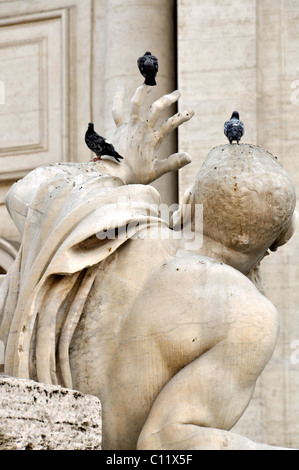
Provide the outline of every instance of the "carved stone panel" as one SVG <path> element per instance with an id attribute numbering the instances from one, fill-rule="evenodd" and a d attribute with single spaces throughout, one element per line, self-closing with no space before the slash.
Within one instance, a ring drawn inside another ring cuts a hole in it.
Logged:
<path id="1" fill-rule="evenodd" d="M 9 216 L 5 207 L 5 195 L 13 183 L 38 166 L 61 161 L 88 161 L 90 154 L 84 142 L 85 128 L 91 117 L 91 109 L 90 105 L 92 98 L 90 89 L 92 82 L 91 56 L 93 51 L 92 34 L 92 0 L 36 0 L 6 1 L 0 0 L 0 129 L 1 133 L 0 146 L 0 237 L 11 242 L 20 242 L 20 237 Z M 96 108 L 103 109 L 98 104 Z"/>
<path id="2" fill-rule="evenodd" d="M 2 178 L 11 174 L 18 175 L 28 171 L 39 165 L 61 160 L 65 157 L 63 136 L 65 131 L 66 120 L 63 112 L 66 99 L 66 95 L 61 78 L 65 72 L 63 66 L 63 43 L 62 24 L 65 20 L 64 15 L 40 15 L 38 22 L 34 17 L 28 18 L 23 22 L 24 18 L 16 18 L 7 24 L 7 20 L 0 20 L 0 59 L 1 79 L 5 86 L 5 102 L 0 108 L 0 127 L 2 131 L 0 146 L 1 170 Z"/>

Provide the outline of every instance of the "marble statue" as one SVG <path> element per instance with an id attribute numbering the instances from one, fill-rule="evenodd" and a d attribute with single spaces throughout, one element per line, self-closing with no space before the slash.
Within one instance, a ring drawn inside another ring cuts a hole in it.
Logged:
<path id="1" fill-rule="evenodd" d="M 128 121 L 123 108 L 123 90 L 117 92 L 112 110 L 117 130 L 113 144 L 124 159 L 120 164 L 106 159 L 92 163 L 60 163 L 37 168 L 13 186 L 6 198 L 7 209 L 22 237 L 22 243 L 15 261 L 6 276 L 0 291 L 0 339 L 5 345 L 5 374 L 46 383 L 58 384 L 100 397 L 103 410 L 103 449 L 181 449 L 273 449 L 230 431 L 250 402 L 256 381 L 273 353 L 279 327 L 278 312 L 265 295 L 259 265 L 264 256 L 288 241 L 294 232 L 296 219 L 294 187 L 288 175 L 276 158 L 263 149 L 248 144 L 219 146 L 212 149 L 195 178 L 194 185 L 186 194 L 182 205 L 169 220 L 161 218 L 159 193 L 149 184 L 168 171 L 177 170 L 192 161 L 187 153 L 176 153 L 161 161 L 155 158 L 155 152 L 166 136 L 193 116 L 192 110 L 176 114 L 157 127 L 161 113 L 179 99 L 179 91 L 161 97 L 148 108 L 145 99 L 151 87 L 144 85 L 137 89 L 132 101 Z M 201 234 L 200 243 L 189 246 L 183 236 L 186 227 Z M 197 221 L 197 207 L 203 207 L 202 224 Z"/>

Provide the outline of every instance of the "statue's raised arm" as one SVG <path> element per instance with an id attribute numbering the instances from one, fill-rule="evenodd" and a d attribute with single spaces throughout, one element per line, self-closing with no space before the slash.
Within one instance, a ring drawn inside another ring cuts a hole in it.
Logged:
<path id="1" fill-rule="evenodd" d="M 175 114 L 161 124 L 157 124 L 163 112 L 178 101 L 181 95 L 179 91 L 164 95 L 150 105 L 146 101 L 146 96 L 151 92 L 152 86 L 142 85 L 136 89 L 131 101 L 129 110 L 124 109 L 124 100 L 125 88 L 120 88 L 116 91 L 113 102 L 112 114 L 115 124 L 115 132 L 113 143 L 118 151 L 125 158 L 119 163 L 110 159 L 102 159 L 95 162 L 79 163 L 70 162 L 64 163 L 56 163 L 39 167 L 30 173 L 9 191 L 6 198 L 7 208 L 18 229 L 22 233 L 24 221 L 29 207 L 37 191 L 41 191 L 41 183 L 47 182 L 49 191 L 55 188 L 55 181 L 59 178 L 71 180 L 77 177 L 86 181 L 93 177 L 104 176 L 117 178 L 119 184 L 148 184 L 168 172 L 178 170 L 191 162 L 191 156 L 184 152 L 173 154 L 164 159 L 158 159 L 156 153 L 165 138 L 181 125 L 191 119 L 194 114 L 193 110 L 188 110 Z M 113 186 L 117 183 L 112 179 L 106 180 L 104 184 Z"/>
<path id="2" fill-rule="evenodd" d="M 132 100 L 128 121 L 124 117 L 122 91 L 116 94 L 113 110 L 116 132 L 113 144 L 123 159 L 120 163 L 103 159 L 90 163 L 61 163 L 38 168 L 12 187 L 6 199 L 8 209 L 22 236 L 20 250 L 0 289 L 0 340 L 5 346 L 5 374 L 56 384 L 100 397 L 103 413 L 103 449 L 160 449 L 274 449 L 269 446 L 256 443 L 231 431 L 251 400 L 256 382 L 273 353 L 279 329 L 279 314 L 264 294 L 258 266 L 266 254 L 277 249 L 291 238 L 296 224 L 296 194 L 291 179 L 276 158 L 263 149 L 248 144 L 219 146 L 212 149 L 196 176 L 193 186 L 186 194 L 183 207 L 174 218 L 177 229 L 182 223 L 187 204 L 191 207 L 189 223 L 193 231 L 201 233 L 201 243 L 188 249 L 184 238 L 178 239 L 159 211 L 160 195 L 149 183 L 169 171 L 179 169 L 191 160 L 187 154 L 174 154 L 163 160 L 156 159 L 156 152 L 163 139 L 192 116 L 191 111 L 176 114 L 159 126 L 157 122 L 163 111 L 179 99 L 178 91 L 164 96 L 145 109 L 145 98 L 150 88 L 144 85 L 137 90 Z M 198 222 L 197 206 L 203 206 L 203 219 Z"/>
<path id="3" fill-rule="evenodd" d="M 153 88 L 146 85 L 141 85 L 136 91 L 131 101 L 129 120 L 126 121 L 123 107 L 124 89 L 122 88 L 118 90 L 115 96 L 113 107 L 113 115 L 115 123 L 117 127 L 114 142 L 120 154 L 124 156 L 124 159 L 119 166 L 119 173 L 127 183 L 138 183 L 147 184 L 155 180 L 169 171 L 177 170 L 190 163 L 191 159 L 187 153 L 175 153 L 162 160 L 157 158 L 156 153 L 165 138 L 179 126 L 190 119 L 195 113 L 191 110 L 177 113 L 169 118 L 157 128 L 157 123 L 163 112 L 172 105 L 177 102 L 180 97 L 180 92 L 178 91 L 163 96 L 156 101 L 146 110 L 145 99 L 147 95 Z"/>

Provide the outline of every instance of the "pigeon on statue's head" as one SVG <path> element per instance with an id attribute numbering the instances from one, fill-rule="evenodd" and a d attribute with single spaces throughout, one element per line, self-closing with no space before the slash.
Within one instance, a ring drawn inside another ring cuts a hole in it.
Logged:
<path id="1" fill-rule="evenodd" d="M 123 157 L 119 155 L 112 144 L 106 139 L 95 132 L 93 123 L 89 123 L 88 128 L 85 134 L 85 142 L 89 149 L 97 155 L 92 161 L 96 161 L 100 159 L 104 155 L 112 156 L 119 162 Z"/>
<path id="2" fill-rule="evenodd" d="M 245 130 L 243 122 L 239 120 L 239 115 L 238 111 L 234 111 L 230 119 L 224 123 L 224 133 L 225 135 L 228 139 L 231 145 L 233 141 L 236 141 L 238 145 L 240 140 L 244 134 Z"/>
<path id="3" fill-rule="evenodd" d="M 138 67 L 141 74 L 145 79 L 144 83 L 145 85 L 154 86 L 156 85 L 156 80 L 155 80 L 158 70 L 158 59 L 154 56 L 150 53 L 152 52 L 147 51 L 144 55 L 137 60 Z"/>

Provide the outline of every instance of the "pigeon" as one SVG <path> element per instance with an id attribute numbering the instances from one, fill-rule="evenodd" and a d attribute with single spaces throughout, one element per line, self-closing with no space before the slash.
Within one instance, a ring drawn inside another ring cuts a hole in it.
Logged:
<path id="1" fill-rule="evenodd" d="M 231 145 L 233 141 L 237 141 L 237 145 L 238 144 L 245 131 L 244 124 L 239 119 L 239 113 L 236 111 L 234 111 L 229 121 L 224 122 L 224 133 L 225 135 L 228 139 Z"/>
<path id="2" fill-rule="evenodd" d="M 123 157 L 119 155 L 112 144 L 106 139 L 95 132 L 93 123 L 89 123 L 88 128 L 85 135 L 85 142 L 89 149 L 96 154 L 96 157 L 90 161 L 95 161 L 100 160 L 102 155 L 106 155 L 114 157 L 119 163 L 119 159 L 123 159 Z"/>
<path id="3" fill-rule="evenodd" d="M 144 84 L 151 86 L 155 86 L 156 82 L 155 78 L 158 71 L 158 59 L 154 56 L 150 53 L 152 52 L 147 51 L 144 55 L 137 60 L 138 67 L 141 74 L 145 79 Z"/>

